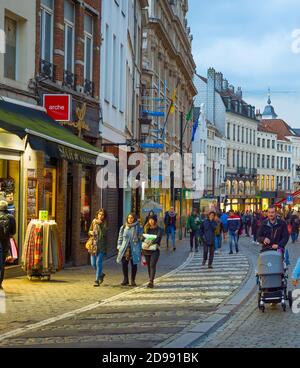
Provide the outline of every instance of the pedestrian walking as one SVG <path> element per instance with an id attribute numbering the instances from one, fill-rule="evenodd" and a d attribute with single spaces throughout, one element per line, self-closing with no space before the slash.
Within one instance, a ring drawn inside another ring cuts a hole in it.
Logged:
<path id="1" fill-rule="evenodd" d="M 167 248 L 169 248 L 169 238 L 171 234 L 172 243 L 174 252 L 176 249 L 176 245 L 175 241 L 176 235 L 176 220 L 177 216 L 174 210 L 174 207 L 170 207 L 170 210 L 165 214 L 164 221 L 166 234 Z"/>
<path id="2" fill-rule="evenodd" d="M 217 216 L 216 214 L 215 219 L 217 225 L 215 231 L 215 254 L 217 254 L 221 251 L 222 243 L 222 223 L 218 215 Z"/>
<path id="3" fill-rule="evenodd" d="M 187 224 L 187 230 L 190 234 L 190 250 L 192 253 L 195 246 L 195 251 L 198 252 L 199 250 L 199 243 L 200 231 L 202 220 L 196 208 L 194 208 L 192 214 L 188 217 Z"/>
<path id="4" fill-rule="evenodd" d="M 300 276 L 300 257 L 297 262 L 296 266 L 293 272 L 292 278 L 292 282 L 295 287 L 297 287 L 299 282 Z"/>
<path id="5" fill-rule="evenodd" d="M 257 233 L 261 223 L 261 217 L 259 213 L 254 213 L 251 226 L 252 230 L 253 239 L 253 243 L 258 244 L 260 244 L 257 241 Z"/>
<path id="6" fill-rule="evenodd" d="M 245 214 L 244 214 L 242 218 L 243 222 L 244 230 L 245 228 L 245 233 L 247 237 L 250 237 L 249 231 L 251 224 L 251 216 L 248 210 L 247 210 Z"/>
<path id="7" fill-rule="evenodd" d="M 157 265 L 160 255 L 160 247 L 163 234 L 163 230 L 158 226 L 158 220 L 156 215 L 150 216 L 146 225 L 144 229 L 144 234 L 142 240 L 143 241 L 142 246 L 142 254 L 144 255 L 147 265 L 148 269 L 149 281 L 148 288 L 154 288 L 154 281 L 156 273 L 156 269 Z M 149 238 L 146 238 L 148 234 Z"/>
<path id="8" fill-rule="evenodd" d="M 148 214 L 144 222 L 144 226 L 143 224 L 144 228 L 147 224 L 150 217 L 155 215 L 154 211 L 152 209 Z"/>
<path id="9" fill-rule="evenodd" d="M 8 212 L 8 203 L 5 201 L 0 201 L 0 287 L 1 291 L 3 288 L 2 284 L 4 279 L 5 266 L 5 262 L 9 252 L 10 248 L 10 239 L 16 232 L 16 224 L 14 216 L 10 215 Z"/>
<path id="10" fill-rule="evenodd" d="M 239 251 L 238 243 L 239 237 L 239 232 L 241 228 L 241 220 L 240 216 L 235 214 L 233 210 L 229 210 L 228 225 L 228 231 L 229 237 L 230 253 L 228 254 L 233 254 L 233 248 L 234 246 L 237 254 Z"/>
<path id="11" fill-rule="evenodd" d="M 89 236 L 92 237 L 94 242 L 96 246 L 95 249 L 95 253 L 91 254 L 91 266 L 95 269 L 96 273 L 96 280 L 94 286 L 99 287 L 103 283 L 105 275 L 103 272 L 103 262 L 104 258 L 107 253 L 107 236 L 108 230 L 107 217 L 107 213 L 104 209 L 100 209 L 96 214 L 95 219 L 93 220 L 89 230 Z"/>
<path id="12" fill-rule="evenodd" d="M 136 288 L 136 277 L 138 266 L 141 260 L 141 242 L 143 230 L 139 223 L 136 215 L 131 212 L 127 217 L 126 222 L 120 229 L 118 240 L 118 250 L 117 263 L 122 264 L 123 276 L 124 277 L 121 286 L 129 286 L 129 278 L 128 273 L 129 263 L 131 263 L 131 286 Z"/>
<path id="13" fill-rule="evenodd" d="M 225 210 L 224 210 L 220 218 L 220 220 L 222 224 L 222 228 L 223 240 L 225 241 L 227 240 L 228 228 L 228 215 Z"/>
<path id="14" fill-rule="evenodd" d="M 297 214 L 296 211 L 295 211 L 290 218 L 291 232 L 291 236 L 293 244 L 294 242 L 295 244 L 299 237 L 299 234 L 300 222 Z"/>
<path id="15" fill-rule="evenodd" d="M 215 241 L 215 232 L 217 225 L 216 221 L 215 220 L 215 212 L 210 212 L 207 219 L 202 223 L 201 228 L 200 234 L 204 247 L 203 257 L 203 261 L 202 266 L 205 266 L 208 259 L 208 268 L 211 269 L 213 268 L 212 264 L 213 264 L 214 257 Z"/>
<path id="16" fill-rule="evenodd" d="M 257 235 L 259 243 L 262 244 L 263 248 L 269 248 L 280 251 L 284 256 L 285 247 L 289 239 L 289 235 L 286 222 L 277 217 L 276 212 L 276 206 L 271 206 L 268 211 L 268 218 L 263 222 L 258 231 L 258 235 Z"/>

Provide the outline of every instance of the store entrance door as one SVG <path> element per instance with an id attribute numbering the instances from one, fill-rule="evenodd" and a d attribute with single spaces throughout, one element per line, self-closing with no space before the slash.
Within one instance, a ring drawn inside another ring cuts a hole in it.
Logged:
<path id="1" fill-rule="evenodd" d="M 65 263 L 70 263 L 72 260 L 72 227 L 73 197 L 73 181 L 72 168 L 72 164 L 68 164 L 67 186 L 67 198 L 66 219 L 66 240 L 65 245 L 66 243 L 65 252 Z"/>

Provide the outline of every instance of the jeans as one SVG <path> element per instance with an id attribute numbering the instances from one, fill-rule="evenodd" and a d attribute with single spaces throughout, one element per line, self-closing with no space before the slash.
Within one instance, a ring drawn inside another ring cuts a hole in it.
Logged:
<path id="1" fill-rule="evenodd" d="M 256 242 L 257 242 L 257 230 L 252 230 L 253 237 L 253 241 Z"/>
<path id="2" fill-rule="evenodd" d="M 215 251 L 214 244 L 210 244 L 204 243 L 203 263 L 204 264 L 205 264 L 208 258 L 208 252 L 209 254 L 209 266 L 211 266 L 213 262 L 214 256 Z"/>
<path id="3" fill-rule="evenodd" d="M 166 234 L 167 248 L 169 245 L 169 237 L 171 233 L 171 235 L 173 248 L 175 248 L 175 227 L 173 226 L 168 226 L 166 230 Z"/>
<path id="4" fill-rule="evenodd" d="M 125 283 L 129 283 L 128 268 L 129 262 L 132 262 L 131 263 L 131 281 L 134 282 L 135 282 L 135 280 L 137 272 L 137 265 L 134 264 L 132 258 L 130 261 L 123 257 L 122 260 L 122 269 Z"/>
<path id="5" fill-rule="evenodd" d="M 194 231 L 190 232 L 190 247 L 192 251 L 194 247 L 194 243 L 195 245 L 195 250 L 198 250 L 199 246 L 199 241 L 198 239 L 199 235 L 197 231 Z"/>
<path id="6" fill-rule="evenodd" d="M 298 232 L 292 232 L 291 235 L 292 241 L 295 242 L 298 240 L 299 234 Z"/>
<path id="7" fill-rule="evenodd" d="M 96 270 L 96 281 L 100 281 L 102 275 L 103 267 L 103 261 L 105 254 L 106 253 L 100 252 L 96 255 L 92 255 L 91 258 L 91 263 L 92 267 Z"/>
<path id="8" fill-rule="evenodd" d="M 160 253 L 160 251 L 158 250 L 151 253 L 153 254 L 150 255 L 145 255 L 146 263 L 147 261 L 149 280 L 152 284 L 154 281 L 155 276 L 156 272 L 156 267 L 159 259 Z"/>
<path id="9" fill-rule="evenodd" d="M 220 235 L 216 235 L 215 238 L 215 249 L 216 251 L 220 249 L 221 249 L 222 243 L 222 238 L 221 233 Z"/>
<path id="10" fill-rule="evenodd" d="M 4 279 L 5 263 L 6 256 L 2 245 L 0 241 L 0 284 L 1 286 Z"/>
<path id="11" fill-rule="evenodd" d="M 235 246 L 235 249 L 237 253 L 239 249 L 238 248 L 238 235 L 234 233 L 229 233 L 229 238 L 230 252 L 234 251 L 233 250 L 233 246 Z"/>

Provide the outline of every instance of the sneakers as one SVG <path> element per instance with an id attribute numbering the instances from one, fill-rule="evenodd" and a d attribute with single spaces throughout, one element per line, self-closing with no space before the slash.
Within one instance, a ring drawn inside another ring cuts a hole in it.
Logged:
<path id="1" fill-rule="evenodd" d="M 125 280 L 121 283 L 121 286 L 129 286 L 129 282 Z"/>
<path id="2" fill-rule="evenodd" d="M 135 281 L 131 281 L 131 286 L 133 287 L 137 287 L 137 283 L 136 285 Z"/>
<path id="3" fill-rule="evenodd" d="M 100 285 L 100 281 L 96 280 L 94 284 L 94 287 L 99 287 Z"/>
<path id="4" fill-rule="evenodd" d="M 104 279 L 106 275 L 103 273 L 102 274 L 99 281 L 100 282 L 100 286 L 104 281 Z"/>
<path id="5" fill-rule="evenodd" d="M 153 289 L 154 287 L 154 283 L 153 282 L 149 282 L 147 286 L 147 288 Z"/>

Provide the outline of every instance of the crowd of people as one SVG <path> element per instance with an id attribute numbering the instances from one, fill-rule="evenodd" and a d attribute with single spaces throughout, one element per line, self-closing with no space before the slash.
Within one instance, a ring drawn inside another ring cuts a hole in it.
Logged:
<path id="1" fill-rule="evenodd" d="M 222 253 L 222 243 L 225 241 L 229 243 L 229 254 L 239 253 L 239 240 L 242 234 L 252 239 L 253 244 L 259 244 L 265 247 L 280 251 L 284 254 L 287 243 L 291 237 L 293 243 L 298 242 L 300 225 L 300 212 L 294 211 L 282 212 L 272 206 L 266 211 L 237 213 L 233 211 L 218 213 L 211 211 L 208 215 L 200 214 L 196 207 L 187 218 L 186 229 L 190 236 L 190 252 L 199 252 L 201 244 L 203 249 L 203 256 L 202 267 L 208 263 L 208 268 L 212 269 L 215 254 Z M 176 228 L 177 216 L 173 207 L 164 214 L 164 229 L 159 226 L 157 217 L 154 212 L 150 212 L 142 226 L 136 214 L 132 213 L 128 214 L 125 223 L 120 229 L 117 244 L 118 252 L 116 262 L 122 265 L 123 277 L 122 286 L 128 286 L 137 287 L 136 280 L 139 263 L 147 265 L 149 278 L 148 288 L 153 288 L 163 235 L 166 234 L 166 244 L 168 249 L 170 237 L 174 252 L 176 249 Z M 94 286 L 98 287 L 103 283 L 105 276 L 103 272 L 103 261 L 107 251 L 107 235 L 109 231 L 109 226 L 106 209 L 100 209 L 91 224 L 89 232 L 90 237 L 86 247 L 91 257 L 91 264 L 96 272 L 96 280 Z M 9 239 L 15 232 L 15 225 L 11 216 L 8 212 L 7 203 L 0 202 L 0 288 L 2 288 L 5 261 L 9 251 Z M 293 273 L 293 282 L 296 286 L 300 276 L 300 259 Z M 131 276 L 129 281 L 129 264 L 131 268 Z"/>

